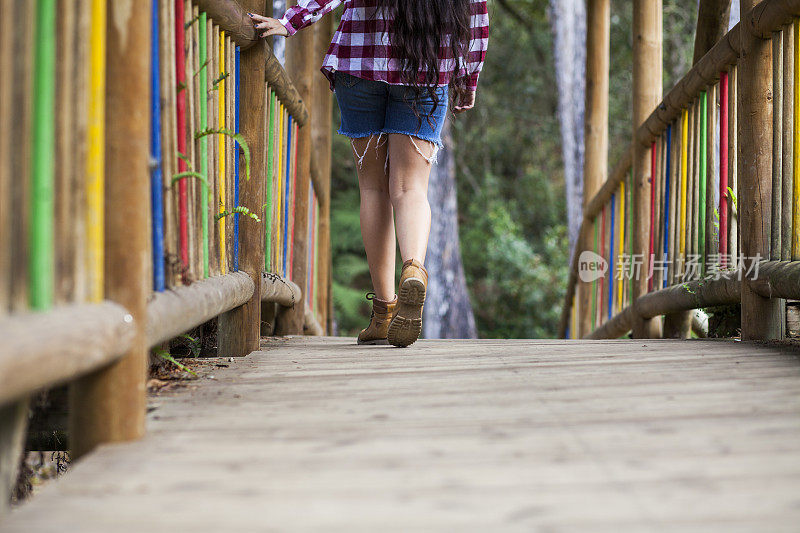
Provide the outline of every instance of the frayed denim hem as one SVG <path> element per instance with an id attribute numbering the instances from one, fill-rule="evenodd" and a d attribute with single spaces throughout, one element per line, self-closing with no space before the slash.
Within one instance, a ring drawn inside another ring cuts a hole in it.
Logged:
<path id="1" fill-rule="evenodd" d="M 440 149 L 444 148 L 444 146 L 440 139 L 435 138 L 431 136 L 427 136 L 422 134 L 416 133 L 410 133 L 406 131 L 393 130 L 389 129 L 383 129 L 382 132 L 388 134 L 399 134 L 406 135 L 430 142 L 436 145 Z"/>
<path id="2" fill-rule="evenodd" d="M 387 129 L 371 132 L 363 132 L 355 133 L 345 132 L 340 128 L 336 133 L 352 139 L 365 138 L 375 135 L 388 134 L 400 134 L 418 138 L 419 139 L 433 143 L 440 149 L 445 148 L 441 140 L 428 136 L 416 133 L 410 133 L 406 131 L 403 131 Z"/>
<path id="3" fill-rule="evenodd" d="M 351 139 L 351 143 L 357 162 L 359 169 L 362 167 L 363 161 L 368 151 L 373 138 L 377 135 L 376 149 L 388 142 L 385 139 L 382 145 L 381 140 L 390 134 L 406 135 L 418 154 L 431 165 L 435 165 L 438 161 L 438 156 L 439 152 L 443 146 L 441 143 L 421 135 L 413 134 L 391 130 L 377 133 L 368 133 L 350 134 L 344 133 L 341 129 L 336 132 Z M 428 142 L 434 145 L 432 155 L 429 157 L 425 155 L 414 140 L 416 138 Z M 367 144 L 364 149 L 363 153 L 359 154 L 353 142 L 356 139 L 362 139 L 368 138 Z M 388 150 L 384 167 L 385 172 L 388 172 L 389 158 Z"/>

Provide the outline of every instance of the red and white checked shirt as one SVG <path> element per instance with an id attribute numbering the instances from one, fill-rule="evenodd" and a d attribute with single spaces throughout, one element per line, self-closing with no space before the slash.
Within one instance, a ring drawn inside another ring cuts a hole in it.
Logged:
<path id="1" fill-rule="evenodd" d="M 317 21 L 344 3 L 344 12 L 339 26 L 333 37 L 330 47 L 323 61 L 322 71 L 330 81 L 332 90 L 334 86 L 334 71 L 340 71 L 365 79 L 384 82 L 394 85 L 402 85 L 400 62 L 391 56 L 391 21 L 385 18 L 382 10 L 378 8 L 380 0 L 298 0 L 298 4 L 288 9 L 280 21 L 291 35 Z M 471 0 L 471 37 L 467 58 L 459 58 L 459 77 L 468 77 L 468 88 L 475 91 L 488 47 L 489 21 L 486 0 Z M 443 47 L 440 56 L 440 73 L 438 86 L 445 86 L 449 84 L 454 65 L 451 49 Z"/>

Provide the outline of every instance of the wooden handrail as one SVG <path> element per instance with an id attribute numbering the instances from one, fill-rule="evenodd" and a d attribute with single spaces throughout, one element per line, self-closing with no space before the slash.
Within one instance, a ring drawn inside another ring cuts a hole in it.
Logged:
<path id="1" fill-rule="evenodd" d="M 260 40 L 252 21 L 246 12 L 236 0 L 195 0 L 200 10 L 205 12 L 213 19 L 240 48 L 243 51 L 253 46 Z"/>
<path id="2" fill-rule="evenodd" d="M 0 338 L 4 339 L 0 345 L 0 405 L 16 400 L 32 392 L 72 380 L 104 367 L 115 361 L 132 347 L 136 331 L 133 318 L 125 308 L 111 301 L 97 304 L 69 305 L 55 308 L 47 312 L 10 316 L 0 320 Z"/>
<path id="3" fill-rule="evenodd" d="M 736 304 L 740 302 L 743 272 L 737 270 L 728 272 L 726 277 L 690 281 L 648 293 L 639 298 L 634 304 L 626 307 L 586 337 L 591 339 L 618 338 L 631 330 L 635 315 L 647 318 L 705 307 Z M 757 278 L 749 281 L 755 292 L 761 296 L 768 298 L 800 299 L 800 261 L 761 261 L 759 265 Z"/>

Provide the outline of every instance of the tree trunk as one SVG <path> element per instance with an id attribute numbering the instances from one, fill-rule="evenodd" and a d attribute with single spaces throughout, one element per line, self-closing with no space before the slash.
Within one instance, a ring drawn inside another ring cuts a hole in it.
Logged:
<path id="1" fill-rule="evenodd" d="M 569 242 L 570 249 L 574 249 L 582 219 L 583 197 L 584 121 L 585 99 L 586 29 L 586 8 L 584 0 L 550 0 L 550 18 L 554 42 L 554 57 L 558 95 L 558 114 L 561 130 Z"/>
<path id="2" fill-rule="evenodd" d="M 449 121 L 445 125 L 443 133 L 444 149 L 440 151 L 438 163 L 432 168 L 428 195 L 432 212 L 432 228 L 425 263 L 430 275 L 424 312 L 424 338 L 477 338 L 477 332 L 466 283 L 460 249 L 454 161 L 452 146 L 451 127 Z"/>

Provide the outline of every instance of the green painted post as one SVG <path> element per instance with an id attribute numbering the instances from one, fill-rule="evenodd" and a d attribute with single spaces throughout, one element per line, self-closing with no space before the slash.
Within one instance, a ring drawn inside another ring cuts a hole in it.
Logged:
<path id="1" fill-rule="evenodd" d="M 700 101 L 701 105 L 700 114 L 700 136 L 699 191 L 698 236 L 698 252 L 700 256 L 700 269 L 701 273 L 705 274 L 705 236 L 706 214 L 707 152 L 708 148 L 707 135 L 707 92 L 702 90 Z"/>
<path id="2" fill-rule="evenodd" d="M 31 308 L 41 310 L 50 307 L 53 301 L 54 279 L 54 165 L 53 154 L 55 150 L 55 100 L 56 8 L 56 0 L 36 0 L 36 23 L 34 79 L 31 177 L 32 185 L 30 220 L 31 235 L 30 284 L 29 289 Z"/>

